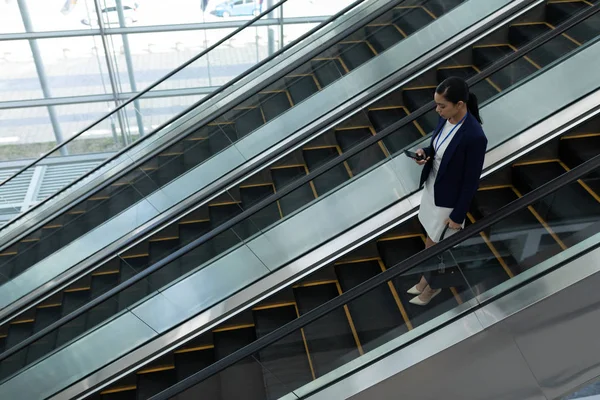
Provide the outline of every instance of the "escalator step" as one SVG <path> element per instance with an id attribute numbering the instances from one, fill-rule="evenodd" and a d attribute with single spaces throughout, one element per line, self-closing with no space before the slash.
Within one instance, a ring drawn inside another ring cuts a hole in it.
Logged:
<path id="1" fill-rule="evenodd" d="M 242 242 L 242 240 L 250 236 L 252 227 L 252 219 L 245 221 L 228 230 L 211 239 L 210 243 L 215 255 L 221 254 L 227 251 L 236 245 Z M 213 229 L 218 226 L 241 213 L 243 211 L 240 203 L 231 203 L 233 204 L 210 205 L 209 210 L 211 225 Z"/>
<path id="2" fill-rule="evenodd" d="M 557 26 L 574 15 L 580 12 L 589 7 L 585 2 L 581 1 L 570 1 L 568 2 L 548 2 L 546 5 L 546 19 L 551 25 Z"/>
<path id="3" fill-rule="evenodd" d="M 563 35 L 559 35 L 548 42 L 528 53 L 528 57 L 534 62 L 542 68 L 554 62 L 558 59 L 578 48 L 580 45 Z"/>
<path id="4" fill-rule="evenodd" d="M 568 30 L 566 33 L 568 36 L 583 44 L 597 37 L 600 33 L 600 14 L 597 13 L 592 16 L 578 24 L 574 27 Z"/>
<path id="5" fill-rule="evenodd" d="M 258 203 L 274 193 L 274 189 L 273 185 L 269 184 L 267 185 L 253 186 L 240 188 L 240 195 L 244 209 L 247 209 Z M 264 229 L 278 221 L 281 217 L 277 203 L 273 203 L 259 211 L 251 217 L 251 221 L 255 225 L 257 229 Z"/>
<path id="6" fill-rule="evenodd" d="M 409 6 L 403 7 L 402 6 L 394 8 L 394 23 L 408 36 L 412 35 L 413 33 L 432 22 L 435 18 L 431 11 L 425 7 L 419 6 Z"/>
<path id="7" fill-rule="evenodd" d="M 480 71 L 504 57 L 515 52 L 509 45 L 487 45 L 485 46 L 474 46 L 472 50 L 473 58 L 473 63 Z"/>
<path id="8" fill-rule="evenodd" d="M 306 384 L 312 380 L 312 376 L 309 361 L 301 331 L 298 330 L 259 352 L 261 363 L 267 371 L 272 373 L 265 373 L 265 383 L 267 395 L 266 399 L 277 399 Z M 293 305 L 257 310 L 253 312 L 256 325 L 256 333 L 258 338 L 267 335 L 276 329 L 297 318 L 296 309 Z"/>
<path id="9" fill-rule="evenodd" d="M 147 280 L 142 280 L 129 287 L 120 292 L 117 297 L 119 310 L 122 310 L 132 305 L 146 296 L 150 293 L 150 288 Z M 120 276 L 120 282 L 124 282 L 149 266 L 148 260 L 148 256 L 121 259 Z"/>
<path id="10" fill-rule="evenodd" d="M 211 259 L 216 255 L 211 241 L 210 241 L 195 248 L 181 257 L 180 258 L 180 267 L 182 275 L 187 273 Z M 180 240 L 183 245 L 190 243 L 190 242 L 199 238 L 211 230 L 210 221 L 202 222 L 186 224 L 180 224 L 179 228 Z"/>
<path id="11" fill-rule="evenodd" d="M 330 313 L 305 327 L 304 331 L 315 372 L 317 378 L 339 367 L 349 361 L 360 356 L 347 318 L 343 308 L 338 308 Z M 304 314 L 316 307 L 338 296 L 338 292 L 335 284 L 323 284 L 312 286 L 294 288 L 294 292 L 300 315 Z"/>
<path id="12" fill-rule="evenodd" d="M 452 255 L 458 264 L 466 280 L 474 289 L 478 295 L 492 288 L 509 279 L 508 273 L 504 270 L 500 261 L 482 239 L 475 243 L 471 243 L 455 247 L 452 251 Z M 512 259 L 512 255 L 506 250 L 494 243 L 495 247 L 505 263 L 507 259 Z"/>
<path id="13" fill-rule="evenodd" d="M 179 266 L 180 264 L 180 259 L 176 259 L 153 273 L 147 277 L 151 290 L 157 290 L 172 282 L 181 275 Z M 149 261 L 150 265 L 157 263 L 180 248 L 179 238 L 168 238 L 168 239 L 156 241 L 151 241 L 149 244 Z"/>
<path id="14" fill-rule="evenodd" d="M 234 121 L 237 134 L 237 137 L 240 139 L 246 135 L 252 132 L 265 123 L 261 108 L 259 107 L 255 107 L 253 108 L 237 109 Z"/>
<path id="15" fill-rule="evenodd" d="M 317 192 L 319 196 L 324 194 L 337 187 L 350 178 L 350 176 L 344 164 L 340 164 L 318 177 L 313 181 Z M 309 170 L 312 172 L 320 166 L 335 158 L 339 155 L 337 148 L 333 147 L 327 147 L 323 148 L 303 149 L 303 156 Z"/>
<path id="16" fill-rule="evenodd" d="M 315 76 L 311 74 L 306 74 L 308 75 L 285 77 L 286 88 L 288 88 L 289 92 L 294 104 L 298 104 L 315 93 L 319 91 L 319 87 Z"/>
<path id="17" fill-rule="evenodd" d="M 365 31 L 366 37 L 369 42 L 378 53 L 381 53 L 393 46 L 405 38 L 404 37 L 398 27 L 392 24 L 386 25 L 370 25 L 365 27 Z"/>
<path id="18" fill-rule="evenodd" d="M 537 247 L 532 247 L 531 242 L 528 242 L 528 237 L 532 231 L 538 232 L 542 232 L 542 238 L 549 237 L 548 233 L 542 230 L 543 228 L 532 213 L 528 209 L 524 209 L 495 224 L 485 232 L 490 240 L 494 245 L 501 252 L 510 254 L 510 257 L 505 257 L 504 260 L 509 268 L 516 273 L 519 269 L 518 263 L 537 251 Z M 477 192 L 472 202 L 471 211 L 475 219 L 479 220 L 493 213 L 502 207 L 517 199 L 517 194 L 509 187 L 490 190 L 481 190 Z"/>
<path id="19" fill-rule="evenodd" d="M 185 172 L 184 158 L 184 154 L 172 153 L 166 153 L 158 156 L 159 167 L 154 175 L 156 179 L 157 186 L 161 187 L 167 184 L 177 178 Z"/>
<path id="20" fill-rule="evenodd" d="M 137 390 L 123 390 L 125 391 L 121 391 L 109 393 L 101 395 L 100 400 L 139 400 L 137 396 L 136 395 Z"/>
<path id="21" fill-rule="evenodd" d="M 438 18 L 447 13 L 457 6 L 463 3 L 465 0 L 429 0 L 426 4 L 427 9 Z"/>
<path id="22" fill-rule="evenodd" d="M 436 87 L 434 86 L 427 86 L 429 87 L 415 88 L 409 88 L 405 89 L 402 93 L 405 104 L 410 111 L 415 111 L 426 104 L 432 101 L 433 99 Z"/>
<path id="23" fill-rule="evenodd" d="M 570 138 L 566 137 L 560 140 L 559 151 L 560 159 L 566 163 L 571 169 L 589 160 L 600 153 L 600 133 L 596 134 L 598 135 L 578 138 Z M 600 171 L 589 175 L 600 177 Z"/>
<path id="24" fill-rule="evenodd" d="M 219 374 L 221 386 L 221 400 L 236 400 L 240 399 L 259 400 L 266 399 L 264 383 L 264 373 L 263 369 L 257 360 L 253 358 L 248 358 L 226 369 Z M 257 336 L 253 327 L 228 330 L 214 333 L 214 342 L 216 359 L 219 360 L 230 354 L 255 341 Z"/>
<path id="25" fill-rule="evenodd" d="M 508 39 L 511 45 L 520 48 L 543 34 L 548 32 L 552 30 L 550 26 L 543 22 L 536 22 L 532 23 L 522 23 L 511 25 L 509 28 Z"/>
<path id="26" fill-rule="evenodd" d="M 388 285 L 380 285 L 379 287 L 356 299 L 348 304 L 358 336 L 365 352 L 372 350 L 394 338 L 406 333 L 408 329 L 400 311 L 399 307 L 394 298 L 394 294 Z M 382 270 L 377 260 L 335 265 L 335 270 L 344 293 L 372 277 L 380 274 Z"/>
<path id="27" fill-rule="evenodd" d="M 315 195 L 309 182 L 288 194 L 279 201 L 283 215 L 286 216 L 307 204 L 315 199 Z M 290 167 L 271 168 L 271 173 L 276 190 L 280 190 L 300 178 L 306 175 L 306 168 L 303 166 L 292 166 Z"/>
<path id="28" fill-rule="evenodd" d="M 386 147 L 391 154 L 395 154 L 417 140 L 423 137 L 422 133 L 417 126 L 416 121 L 402 127 L 386 137 L 383 141 Z M 392 108 L 372 109 L 368 111 L 368 117 L 376 131 L 379 133 L 389 126 L 399 121 L 409 115 L 407 111 L 401 107 Z"/>
<path id="29" fill-rule="evenodd" d="M 438 68 L 436 72 L 437 77 L 437 81 L 440 83 L 446 79 L 454 76 L 462 78 L 466 80 L 477 74 L 477 72 L 474 67 L 475 66 L 466 65 L 464 66 L 455 66 Z"/>
<path id="30" fill-rule="evenodd" d="M 411 236 L 409 237 L 402 237 L 398 239 L 382 240 L 377 241 L 378 252 L 384 263 L 387 269 L 391 268 L 413 255 L 424 249 L 424 242 L 421 236 Z"/>
<path id="31" fill-rule="evenodd" d="M 341 58 L 350 71 L 358 67 L 372 58 L 377 54 L 372 49 L 367 41 L 358 41 L 356 42 L 341 42 L 337 45 L 340 58 Z"/>
<path id="32" fill-rule="evenodd" d="M 595 222 L 600 214 L 600 204 L 579 182 L 574 182 L 539 201 L 533 206 L 555 232 L 560 239 L 564 240 L 578 230 L 583 229 L 579 224 L 589 224 Z M 533 190 L 553 179 L 563 174 L 567 171 L 557 162 L 527 165 L 513 167 L 513 178 L 518 182 L 519 188 L 526 192 Z"/>
<path id="33" fill-rule="evenodd" d="M 266 121 L 268 121 L 278 116 L 292 107 L 291 99 L 286 91 L 280 91 L 276 92 L 260 93 L 259 95 L 259 99 Z"/>
<path id="34" fill-rule="evenodd" d="M 336 59 L 316 59 L 311 61 L 311 66 L 312 70 L 316 77 L 322 89 L 340 78 L 347 73 L 347 72 L 339 59 L 335 58 Z"/>
<path id="35" fill-rule="evenodd" d="M 174 367 L 173 369 L 166 369 L 161 371 L 138 374 L 137 393 L 137 399 L 148 399 L 164 390 L 166 390 L 177 382 L 177 374 Z"/>
<path id="36" fill-rule="evenodd" d="M 519 58 L 499 71 L 490 76 L 490 80 L 497 86 L 503 90 L 507 89 L 529 76 L 538 71 L 538 68 L 526 58 Z"/>
<path id="37" fill-rule="evenodd" d="M 177 381 L 180 381 L 205 368 L 211 365 L 215 362 L 215 353 L 214 348 L 204 349 L 204 350 L 184 352 L 175 354 L 175 360 L 177 376 Z M 218 374 L 185 391 L 177 396 L 177 400 L 195 400 L 200 398 L 213 399 L 220 399 L 221 385 Z"/>
<path id="38" fill-rule="evenodd" d="M 386 156 L 378 142 L 364 150 L 363 151 L 348 159 L 348 163 L 354 176 L 357 175 L 366 170 L 386 158 Z M 361 143 L 372 136 L 371 130 L 367 127 L 357 127 L 359 128 L 340 129 L 336 130 L 335 134 L 337 141 L 343 152 L 344 152 Z"/>

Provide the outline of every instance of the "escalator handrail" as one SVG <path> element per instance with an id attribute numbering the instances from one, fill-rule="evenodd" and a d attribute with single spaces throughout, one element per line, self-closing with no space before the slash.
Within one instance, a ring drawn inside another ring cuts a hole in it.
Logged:
<path id="1" fill-rule="evenodd" d="M 433 100 L 408 116 L 391 125 L 375 135 L 333 159 L 291 184 L 273 194 L 197 239 L 184 246 L 125 281 L 116 286 L 74 311 L 37 332 L 18 344 L 0 354 L 0 362 L 48 334 L 87 312 L 98 305 L 137 283 L 163 267 L 224 232 L 312 180 L 345 161 L 351 157 L 423 115 L 435 107 Z M 551 31 L 544 34 L 515 52 L 503 58 L 467 81 L 470 87 L 480 82 L 524 55 L 540 46 L 594 14 L 600 10 L 600 3 L 573 16 Z"/>
<path id="2" fill-rule="evenodd" d="M 462 242 L 476 235 L 497 223 L 528 207 L 532 204 L 597 170 L 600 166 L 600 154 L 521 197 L 504 206 L 500 209 L 431 247 L 420 252 L 400 262 L 362 283 L 350 289 L 292 321 L 218 361 L 152 397 L 148 400 L 168 400 L 190 388 L 234 365 L 243 360 L 248 358 L 280 340 L 328 314 L 334 310 L 347 304 L 370 291 L 373 290 L 429 260 L 451 249 Z"/>
<path id="3" fill-rule="evenodd" d="M 357 0 L 351 4 L 288 44 L 213 91 L 198 101 L 156 128 L 111 156 L 95 167 L 48 197 L 12 219 L 0 228 L 0 232 L 34 210 L 80 182 L 144 141 L 196 108 L 224 91 L 310 36 L 364 2 L 369 0 Z M 164 76 L 108 113 L 79 132 L 30 163 L 0 183 L 0 188 L 58 150 L 65 146 L 104 120 L 141 97 L 206 54 L 222 44 L 238 33 L 266 15 L 289 0 L 282 0 L 252 19 L 208 48 Z M 305 62 L 304 56 L 290 65 L 297 66 Z M 117 176 L 129 172 L 132 168 L 128 168 Z M 72 204 L 60 208 L 59 213 Z M 12 240 L 7 245 L 3 245 L 4 248 L 12 244 Z M 268 78 L 264 82 L 272 83 Z M 144 161 L 150 157 L 145 155 Z M 101 184 L 102 188 L 108 184 Z M 278 80 L 280 74 L 276 74 Z M 133 167 L 138 166 L 136 162 Z"/>

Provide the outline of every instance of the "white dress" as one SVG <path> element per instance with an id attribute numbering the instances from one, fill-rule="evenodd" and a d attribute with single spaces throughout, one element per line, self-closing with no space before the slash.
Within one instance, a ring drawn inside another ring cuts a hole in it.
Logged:
<path id="1" fill-rule="evenodd" d="M 433 162 L 432 168 L 425 183 L 418 216 L 420 222 L 423 226 L 429 237 L 433 242 L 439 242 L 442 233 L 446 225 L 445 222 L 449 217 L 453 210 L 452 208 L 440 207 L 435 204 L 434 189 L 434 185 L 441 162 L 445 151 L 462 124 L 454 125 L 447 120 L 441 132 L 438 136 L 440 142 L 433 143 L 440 146 L 436 152 Z M 456 232 L 456 230 L 448 229 L 445 234 L 445 238 Z M 452 132 L 448 138 L 444 140 L 451 130 Z"/>

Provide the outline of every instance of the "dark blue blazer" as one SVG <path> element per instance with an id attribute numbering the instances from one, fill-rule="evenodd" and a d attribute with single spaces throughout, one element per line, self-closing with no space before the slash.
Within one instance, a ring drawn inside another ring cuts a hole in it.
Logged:
<path id="1" fill-rule="evenodd" d="M 456 223 L 460 223 L 464 221 L 472 200 L 478 188 L 487 146 L 487 139 L 480 124 L 469 112 L 467 117 L 450 142 L 444 154 L 434 185 L 435 204 L 440 207 L 454 208 L 449 218 Z M 420 186 L 424 184 L 431 172 L 435 151 L 433 145 L 434 138 L 441 133 L 446 120 L 441 117 L 431 139 L 429 147 L 423 149 L 430 159 L 424 166 L 421 177 Z"/>

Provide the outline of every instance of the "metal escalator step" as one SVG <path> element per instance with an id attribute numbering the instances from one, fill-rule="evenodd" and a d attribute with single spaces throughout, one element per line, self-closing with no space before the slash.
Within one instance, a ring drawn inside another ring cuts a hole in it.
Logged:
<path id="1" fill-rule="evenodd" d="M 317 378 L 345 364 L 347 361 L 359 357 L 359 352 L 349 322 L 343 308 L 339 308 L 305 327 L 304 331 L 315 372 Z M 293 288 L 300 315 L 305 313 L 339 295 L 335 283 L 310 286 Z"/>
<path id="2" fill-rule="evenodd" d="M 166 389 L 177 383 L 177 374 L 175 368 L 171 366 L 163 369 L 157 367 L 155 371 L 144 373 L 138 373 L 137 391 L 137 399 L 148 399 Z"/>
<path id="3" fill-rule="evenodd" d="M 497 45 L 474 46 L 472 50 L 473 58 L 473 64 L 480 70 L 482 70 L 504 57 L 511 54 L 515 51 L 510 44 L 499 44 Z"/>
<path id="4" fill-rule="evenodd" d="M 588 8 L 590 6 L 582 1 L 562 1 L 560 2 L 548 2 L 546 5 L 546 18 L 549 23 L 556 26 L 568 19 L 574 15 Z"/>
<path id="5" fill-rule="evenodd" d="M 348 72 L 344 66 L 338 58 L 324 59 L 316 58 L 311 61 L 311 66 L 312 70 L 316 77 L 319 83 L 322 89 L 340 78 Z"/>
<path id="6" fill-rule="evenodd" d="M 546 22 L 527 22 L 510 25 L 509 29 L 508 38 L 510 44 L 518 48 L 522 47 L 536 38 L 552 30 L 552 29 Z"/>
<path id="7" fill-rule="evenodd" d="M 386 137 L 383 141 L 386 147 L 391 154 L 395 154 L 417 140 L 423 137 L 425 132 L 421 129 L 417 121 L 402 127 Z M 376 131 L 381 132 L 389 126 L 408 116 L 407 110 L 402 107 L 387 107 L 379 109 L 377 108 L 368 110 L 368 117 Z"/>
<path id="8" fill-rule="evenodd" d="M 368 41 L 354 41 L 352 42 L 341 42 L 337 45 L 340 58 L 342 59 L 347 68 L 351 71 L 376 56 L 376 53 Z"/>
<path id="9" fill-rule="evenodd" d="M 266 121 L 268 121 L 275 118 L 289 109 L 293 106 L 291 99 L 286 91 L 275 91 L 271 92 L 261 92 L 259 95 L 259 99 L 262 110 Z"/>
<path id="10" fill-rule="evenodd" d="M 411 322 L 403 320 L 404 305 L 396 302 L 397 295 L 395 288 L 391 288 L 387 285 L 382 285 L 348 304 L 360 342 L 365 352 L 372 350 L 394 338 L 406 333 L 409 329 L 407 323 Z M 379 274 L 382 270 L 378 260 L 368 260 L 368 261 L 337 264 L 335 270 L 341 287 L 344 292 Z"/>
<path id="11" fill-rule="evenodd" d="M 289 392 L 310 382 L 313 378 L 311 371 L 311 367 L 301 331 L 298 330 L 276 343 L 260 351 L 259 356 L 262 364 L 267 371 L 264 378 L 267 394 L 266 398 L 275 399 L 285 396 Z M 254 311 L 254 317 L 256 325 L 256 334 L 259 338 L 292 321 L 297 317 L 295 305 L 268 308 Z"/>
<path id="12" fill-rule="evenodd" d="M 252 132 L 256 129 L 261 126 L 266 122 L 260 107 L 256 106 L 251 108 L 237 109 L 235 111 L 235 117 L 233 118 L 235 125 L 237 136 L 240 139 L 246 135 Z"/>
<path id="13" fill-rule="evenodd" d="M 600 153 L 600 133 L 595 135 L 591 134 L 580 137 L 567 137 L 560 139 L 559 150 L 560 159 L 566 163 L 571 169 L 589 160 Z M 600 171 L 589 175 L 600 177 Z"/>
<path id="14" fill-rule="evenodd" d="M 298 104 L 304 100 L 320 90 L 319 85 L 317 81 L 315 76 L 311 74 L 305 74 L 307 75 L 293 76 L 289 76 L 285 77 L 285 83 L 294 104 Z"/>
<path id="15" fill-rule="evenodd" d="M 366 170 L 387 157 L 379 143 L 374 144 L 353 157 L 349 158 L 347 162 L 354 176 L 357 175 Z M 373 134 L 369 127 L 358 127 L 354 128 L 339 129 L 335 130 L 335 136 L 338 143 L 343 152 L 344 152 L 361 143 L 372 136 Z"/>
<path id="16" fill-rule="evenodd" d="M 412 35 L 415 32 L 435 20 L 435 15 L 431 13 L 431 11 L 425 7 L 421 6 L 400 6 L 395 8 L 394 9 L 394 18 L 393 22 L 408 36 Z"/>
<path id="17" fill-rule="evenodd" d="M 182 256 L 179 263 L 182 275 L 183 274 L 187 273 L 211 259 L 216 255 L 213 247 L 211 241 L 210 241 L 199 246 Z M 206 221 L 192 224 L 181 224 L 179 228 L 181 244 L 187 244 L 207 233 L 211 230 L 210 221 Z"/>
<path id="18" fill-rule="evenodd" d="M 566 34 L 580 43 L 585 43 L 597 37 L 600 33 L 600 14 L 598 12 L 584 21 L 583 21 L 567 31 Z"/>
<path id="19" fill-rule="evenodd" d="M 132 305 L 143 298 L 150 293 L 150 287 L 147 280 L 145 279 L 120 292 L 116 297 L 118 304 L 118 309 L 122 310 Z M 142 257 L 138 257 L 121 259 L 120 274 L 120 282 L 124 282 L 149 266 L 148 257 L 144 256 Z"/>
<path id="20" fill-rule="evenodd" d="M 339 186 L 344 182 L 350 179 L 350 175 L 344 164 L 340 164 L 313 180 L 318 195 L 321 196 Z M 339 156 L 338 151 L 336 147 L 321 147 L 319 148 L 311 148 L 303 149 L 303 156 L 309 170 L 312 171 L 316 169 L 320 166 Z"/>
<path id="21" fill-rule="evenodd" d="M 248 358 L 230 367 L 219 374 L 221 386 L 221 399 L 226 400 L 248 399 L 251 400 L 262 400 L 266 398 L 265 393 L 263 369 L 258 361 L 253 358 Z M 228 355 L 255 341 L 256 337 L 253 325 L 252 327 L 214 332 L 214 342 L 216 359 L 219 360 Z"/>
<path id="22" fill-rule="evenodd" d="M 283 215 L 286 216 L 314 200 L 316 196 L 310 183 L 308 183 L 293 191 L 281 199 L 280 198 L 279 202 Z M 298 179 L 306 175 L 307 171 L 305 165 L 293 165 L 291 166 L 287 166 L 272 168 L 271 173 L 276 190 L 279 190 L 294 182 Z"/>
<path id="23" fill-rule="evenodd" d="M 463 3 L 464 3 L 464 0 L 428 0 L 426 4 L 427 9 L 438 18 L 452 10 L 454 8 Z"/>
<path id="24" fill-rule="evenodd" d="M 399 28 L 393 24 L 388 24 L 384 25 L 369 25 L 365 27 L 365 33 L 367 39 L 377 53 L 381 53 L 393 46 L 405 38 L 404 36 Z"/>
<path id="25" fill-rule="evenodd" d="M 393 236 L 388 238 L 377 240 L 377 246 L 378 252 L 384 263 L 387 269 L 391 268 L 411 256 L 424 249 L 424 244 L 423 237 L 418 234 L 410 234 L 406 235 L 400 235 L 396 237 Z"/>
<path id="26" fill-rule="evenodd" d="M 244 210 L 247 209 L 258 203 L 274 193 L 274 186 L 271 184 L 266 184 L 262 185 L 257 185 L 246 187 L 240 187 L 240 194 Z M 277 203 L 273 203 L 255 214 L 250 218 L 254 226 L 258 229 L 265 229 L 277 221 L 281 218 L 279 208 Z"/>
<path id="27" fill-rule="evenodd" d="M 175 259 L 168 264 L 153 273 L 147 277 L 148 283 L 152 289 L 157 290 L 172 282 L 180 276 L 180 263 L 179 259 Z M 153 241 L 149 243 L 149 263 L 152 265 L 160 261 L 174 252 L 181 247 L 180 244 L 179 238 L 172 237 L 174 238 L 166 238 L 165 240 Z"/>
<path id="28" fill-rule="evenodd" d="M 191 352 L 175 353 L 175 361 L 177 376 L 177 380 L 180 381 L 201 370 L 211 365 L 215 362 L 215 352 L 214 347 Z M 220 399 L 221 389 L 221 383 L 218 374 L 210 378 L 178 395 L 178 400 L 195 400 L 200 398 L 213 399 Z"/>
<path id="29" fill-rule="evenodd" d="M 504 90 L 523 80 L 527 77 L 538 71 L 538 68 L 531 62 L 524 58 L 520 58 L 499 71 L 493 74 L 490 78 L 500 89 Z"/>

